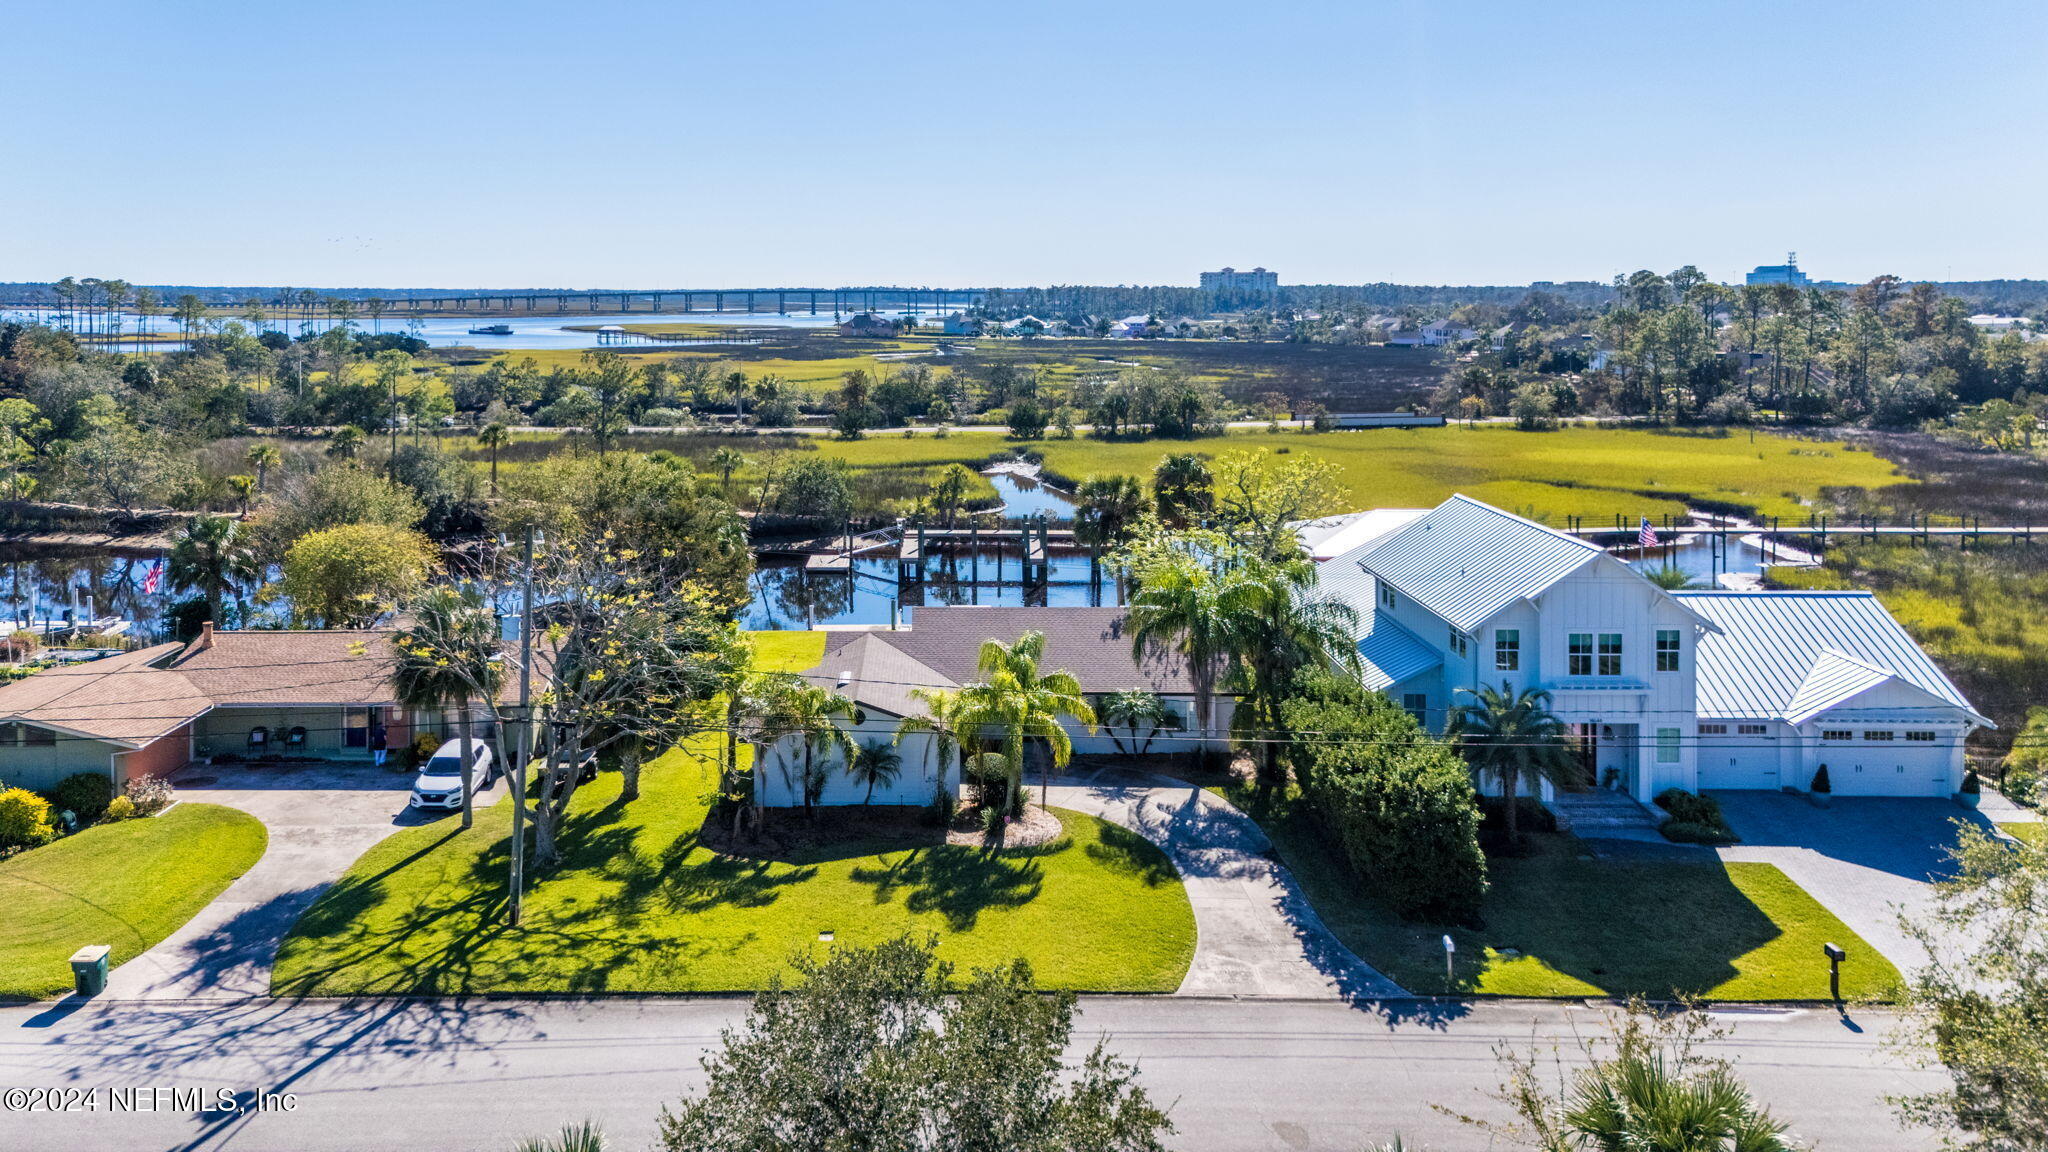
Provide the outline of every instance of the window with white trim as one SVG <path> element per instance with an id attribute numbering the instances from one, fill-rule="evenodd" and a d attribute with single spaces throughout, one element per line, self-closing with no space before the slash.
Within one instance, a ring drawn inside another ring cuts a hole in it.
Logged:
<path id="1" fill-rule="evenodd" d="M 1821 739 L 1828 742 L 1849 741 L 1853 739 L 1853 734 L 1852 730 L 1832 729 L 1824 729 L 1821 734 Z"/>
<path id="2" fill-rule="evenodd" d="M 1761 736 L 1767 734 L 1767 725 L 1753 724 L 1740 724 L 1737 728 L 1737 734 L 1745 736 Z"/>
<path id="3" fill-rule="evenodd" d="M 1894 740 L 1894 733 L 1889 730 L 1864 730 L 1861 738 L 1866 741 L 1888 742 Z"/>
<path id="4" fill-rule="evenodd" d="M 1621 633 L 1600 633 L 1599 637 L 1598 652 L 1598 675 L 1605 677 L 1622 675 L 1622 664 L 1623 642 Z"/>
<path id="5" fill-rule="evenodd" d="M 1461 657 L 1468 654 L 1469 638 L 1455 628 L 1450 628 L 1449 633 L 1449 643 L 1451 651 Z"/>
<path id="6" fill-rule="evenodd" d="M 1933 742 L 1936 738 L 1936 732 L 1929 730 L 1911 730 L 1906 732 L 1905 739 L 1910 742 Z"/>
<path id="7" fill-rule="evenodd" d="M 1698 734 L 1702 736 L 1721 736 L 1728 734 L 1728 726 L 1724 723 L 1703 723 L 1698 726 Z"/>
<path id="8" fill-rule="evenodd" d="M 1379 586 L 1379 601 L 1381 606 L 1389 610 L 1395 609 L 1397 605 L 1394 590 L 1384 581 L 1380 581 Z"/>
<path id="9" fill-rule="evenodd" d="M 1589 676 L 1593 674 L 1594 661 L 1593 648 L 1593 635 L 1589 633 L 1569 633 L 1568 638 L 1567 674 L 1573 676 Z"/>
<path id="10" fill-rule="evenodd" d="M 1655 644 L 1655 670 L 1659 672 L 1676 672 L 1681 670 L 1682 637 L 1678 629 L 1661 629 L 1656 631 Z"/>
<path id="11" fill-rule="evenodd" d="M 1679 728 L 1658 728 L 1656 732 L 1656 763 L 1677 763 L 1680 759 L 1680 747 L 1681 733 Z"/>
<path id="12" fill-rule="evenodd" d="M 1515 671 L 1519 669 L 1520 638 L 1518 629 L 1500 629 L 1495 631 L 1495 671 Z"/>

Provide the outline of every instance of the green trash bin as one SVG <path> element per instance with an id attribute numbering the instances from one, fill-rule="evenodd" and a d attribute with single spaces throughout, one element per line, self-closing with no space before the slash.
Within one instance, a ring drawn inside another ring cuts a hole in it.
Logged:
<path id="1" fill-rule="evenodd" d="M 93 996 L 102 993 L 106 987 L 110 966 L 111 946 L 101 945 L 83 947 L 70 958 L 76 993 L 82 996 Z"/>

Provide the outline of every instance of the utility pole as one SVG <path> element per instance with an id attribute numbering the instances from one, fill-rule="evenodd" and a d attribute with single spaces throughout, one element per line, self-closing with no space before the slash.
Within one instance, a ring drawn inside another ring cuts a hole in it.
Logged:
<path id="1" fill-rule="evenodd" d="M 512 781 L 512 840 L 510 858 L 509 923 L 515 927 L 520 925 L 523 905 L 523 882 L 525 847 L 524 819 L 526 794 L 526 775 L 532 729 L 531 689 L 533 593 L 532 572 L 535 537 L 534 527 L 525 528 L 522 572 L 521 644 L 519 697 L 519 724 L 515 733 Z"/>

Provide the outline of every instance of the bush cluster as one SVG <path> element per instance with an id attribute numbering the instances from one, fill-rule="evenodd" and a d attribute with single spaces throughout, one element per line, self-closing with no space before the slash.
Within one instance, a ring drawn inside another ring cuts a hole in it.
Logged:
<path id="1" fill-rule="evenodd" d="M 1672 815 L 1661 827 L 1660 832 L 1672 842 L 1713 845 L 1734 843 L 1740 841 L 1727 823 L 1718 800 L 1671 787 L 1654 798 L 1656 804 Z"/>
<path id="2" fill-rule="evenodd" d="M 169 806 L 173 798 L 173 788 L 167 780 L 153 776 L 144 776 L 131 779 L 125 789 L 123 799 L 128 801 L 134 816 L 153 816 Z"/>
<path id="3" fill-rule="evenodd" d="M 90 824 L 99 820 L 106 812 L 113 797 L 112 783 L 106 774 L 97 772 L 83 772 L 65 778 L 50 791 L 49 798 L 56 809 L 72 811 L 81 825 Z"/>
<path id="4" fill-rule="evenodd" d="M 1290 759 L 1304 797 L 1319 823 L 1341 848 L 1354 873 L 1401 916 L 1452 922 L 1474 917 L 1486 892 L 1486 867 L 1478 836 L 1480 814 L 1467 765 L 1448 745 L 1429 736 L 1404 709 L 1352 681 L 1318 671 L 1303 677 L 1280 711 L 1288 729 L 1324 734 L 1319 740 L 1291 746 Z"/>
<path id="5" fill-rule="evenodd" d="M 0 789 L 0 850 L 30 848 L 48 843 L 57 836 L 49 802 L 37 793 L 21 788 Z"/>

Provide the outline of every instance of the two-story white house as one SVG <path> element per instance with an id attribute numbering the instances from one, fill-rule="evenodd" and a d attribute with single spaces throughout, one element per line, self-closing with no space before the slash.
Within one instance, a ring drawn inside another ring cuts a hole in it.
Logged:
<path id="1" fill-rule="evenodd" d="M 1337 527 L 1325 520 L 1311 548 L 1320 558 L 1337 539 L 1349 549 L 1320 562 L 1321 582 L 1359 610 L 1365 679 L 1438 731 L 1480 685 L 1547 689 L 1553 711 L 1575 734 L 1584 787 L 1614 788 L 1646 803 L 1664 788 L 1805 788 L 1822 762 L 1838 794 L 1947 795 L 1962 782 L 1964 736 L 1986 723 L 1875 599 L 1864 593 L 1671 593 L 1593 544 L 1461 495 L 1431 510 L 1381 510 Z"/>

